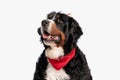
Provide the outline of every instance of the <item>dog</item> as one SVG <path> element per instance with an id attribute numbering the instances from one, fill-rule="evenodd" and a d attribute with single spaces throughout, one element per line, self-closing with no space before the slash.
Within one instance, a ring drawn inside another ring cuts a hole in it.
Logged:
<path id="1" fill-rule="evenodd" d="M 77 41 L 83 33 L 81 28 L 76 20 L 72 17 L 64 13 L 60 12 L 54 12 L 54 11 L 52 12 L 47 14 L 47 19 L 42 20 L 40 29 L 39 27 L 38 30 L 38 34 L 41 36 L 40 39 L 43 44 L 45 48 L 43 52 L 39 58 L 36 64 L 36 69 L 34 75 L 33 80 L 92 80 L 92 78 L 90 70 L 88 66 L 88 64 L 84 54 L 83 53 L 79 48 L 77 45 Z"/>

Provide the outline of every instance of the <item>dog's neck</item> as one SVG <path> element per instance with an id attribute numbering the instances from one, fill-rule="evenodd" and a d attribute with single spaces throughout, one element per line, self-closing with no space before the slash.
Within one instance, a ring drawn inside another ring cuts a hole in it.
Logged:
<path id="1" fill-rule="evenodd" d="M 52 59 L 58 59 L 63 56 L 64 56 L 64 51 L 62 47 L 48 47 L 45 52 L 46 57 Z"/>
<path id="2" fill-rule="evenodd" d="M 72 60 L 75 55 L 76 51 L 76 48 L 73 48 L 70 52 L 65 55 L 64 53 L 64 49 L 61 47 L 51 47 L 53 48 L 50 47 L 46 49 L 45 54 L 50 64 L 57 70 L 59 70 L 64 67 L 68 64 L 70 60 Z"/>
<path id="3" fill-rule="evenodd" d="M 69 53 L 65 54 L 64 55 L 64 51 L 62 47 L 54 47 L 50 48 L 50 47 L 45 50 L 45 54 L 47 58 L 49 63 L 57 70 L 59 70 L 66 66 L 69 62 L 71 60 L 74 58 L 76 52 L 76 48 L 73 48 Z"/>
<path id="4" fill-rule="evenodd" d="M 76 48 L 73 48 L 71 52 L 64 56 L 59 58 L 60 59 L 52 59 L 48 58 L 48 60 L 51 64 L 56 70 L 59 70 L 66 66 L 69 62 L 71 60 L 74 58 L 76 52 Z"/>

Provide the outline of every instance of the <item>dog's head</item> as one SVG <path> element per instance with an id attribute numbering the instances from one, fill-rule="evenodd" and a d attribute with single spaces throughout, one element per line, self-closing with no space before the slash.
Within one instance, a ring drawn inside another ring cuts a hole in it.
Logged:
<path id="1" fill-rule="evenodd" d="M 51 47 L 58 46 L 62 46 L 62 47 L 66 46 L 66 45 L 70 47 L 72 45 L 73 47 L 76 43 L 78 39 L 83 33 L 79 25 L 76 20 L 73 19 L 73 18 L 66 14 L 58 12 L 59 13 L 53 12 L 52 12 L 47 15 L 47 19 L 42 20 L 41 24 L 41 28 L 38 29 L 38 32 L 41 36 L 41 40 L 45 46 L 49 46 Z"/>

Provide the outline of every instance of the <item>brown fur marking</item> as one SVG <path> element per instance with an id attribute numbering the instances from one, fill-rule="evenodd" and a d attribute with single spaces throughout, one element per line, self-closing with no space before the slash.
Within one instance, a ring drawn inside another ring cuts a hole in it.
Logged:
<path id="1" fill-rule="evenodd" d="M 65 37 L 64 33 L 59 30 L 56 25 L 57 24 L 52 23 L 52 28 L 50 29 L 52 29 L 50 34 L 55 35 L 60 35 L 61 36 L 61 40 L 59 44 L 56 45 L 59 46 L 63 46 L 64 45 Z"/>

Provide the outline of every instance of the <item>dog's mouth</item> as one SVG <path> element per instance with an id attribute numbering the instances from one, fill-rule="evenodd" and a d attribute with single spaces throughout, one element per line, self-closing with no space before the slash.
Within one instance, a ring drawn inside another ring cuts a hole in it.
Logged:
<path id="1" fill-rule="evenodd" d="M 42 36 L 44 40 L 45 41 L 50 42 L 55 41 L 53 42 L 59 43 L 60 41 L 60 35 L 53 35 L 44 30 Z"/>

